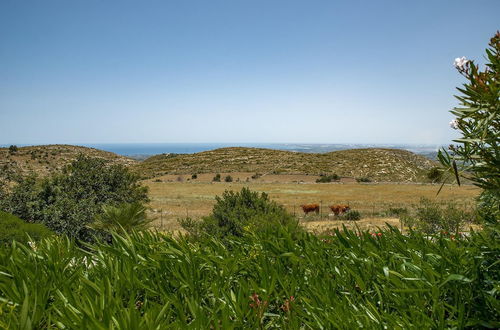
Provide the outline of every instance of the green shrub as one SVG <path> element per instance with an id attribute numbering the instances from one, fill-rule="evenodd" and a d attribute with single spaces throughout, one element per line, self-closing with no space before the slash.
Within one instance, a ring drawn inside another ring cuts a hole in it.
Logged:
<path id="1" fill-rule="evenodd" d="M 259 173 L 256 173 L 252 175 L 251 178 L 253 179 L 257 179 L 261 177 L 263 175 Z"/>
<path id="2" fill-rule="evenodd" d="M 90 227 L 97 230 L 106 231 L 119 231 L 123 230 L 126 232 L 130 232 L 133 230 L 144 230 L 148 228 L 152 220 L 147 218 L 146 209 L 141 203 L 124 203 L 117 206 L 107 205 L 102 206 L 103 212 L 97 216 L 95 221 Z"/>
<path id="3" fill-rule="evenodd" d="M 449 232 L 458 233 L 463 226 L 467 223 L 473 222 L 475 217 L 475 212 L 468 210 L 459 209 L 456 203 L 450 202 L 445 205 L 441 205 L 435 202 L 425 198 L 422 198 L 418 206 L 417 205 L 415 215 L 406 215 L 401 218 L 402 223 L 406 226 L 417 229 L 427 234 L 433 234 L 444 231 Z"/>
<path id="4" fill-rule="evenodd" d="M 198 178 L 198 176 L 195 172 L 193 175 L 192 173 L 191 179 L 193 179 L 193 180 Z"/>
<path id="5" fill-rule="evenodd" d="M 390 207 L 385 213 L 384 211 L 384 216 L 393 217 L 401 217 L 407 215 L 408 215 L 409 212 L 407 208 L 405 207 Z"/>
<path id="6" fill-rule="evenodd" d="M 13 154 L 17 152 L 18 151 L 18 147 L 15 145 L 10 145 L 9 149 L 9 153 Z"/>
<path id="7" fill-rule="evenodd" d="M 427 177 L 432 183 L 441 182 L 443 174 L 443 172 L 441 168 L 437 167 L 432 167 L 427 173 Z"/>
<path id="8" fill-rule="evenodd" d="M 263 228 L 266 226 L 277 226 L 282 225 L 296 227 L 298 226 L 297 220 L 282 207 L 275 202 L 270 200 L 267 194 L 263 193 L 253 192 L 247 188 L 243 188 L 240 192 L 225 191 L 221 197 L 216 196 L 216 202 L 210 216 L 202 218 L 198 228 L 190 219 L 181 221 L 181 225 L 189 232 L 194 235 L 201 233 L 205 233 L 214 236 L 224 237 L 229 236 L 243 236 L 244 231 L 259 228 Z"/>
<path id="9" fill-rule="evenodd" d="M 365 183 L 372 182 L 372 180 L 370 178 L 366 177 L 360 177 L 355 179 L 357 180 L 356 181 L 359 183 Z"/>
<path id="10" fill-rule="evenodd" d="M 339 181 L 341 177 L 336 174 L 331 174 L 333 175 L 321 175 L 316 181 L 316 183 L 328 183 L 334 181 Z"/>
<path id="11" fill-rule="evenodd" d="M 221 180 L 221 176 L 218 172 L 213 178 L 212 181 L 215 182 L 220 182 Z"/>
<path id="12" fill-rule="evenodd" d="M 29 222 L 43 223 L 50 229 L 57 233 L 61 233 L 79 239 L 90 240 L 93 233 L 88 227 L 102 211 L 102 205 L 117 205 L 121 203 L 142 203 L 147 201 L 147 189 L 139 184 L 138 177 L 131 173 L 123 165 L 110 165 L 107 161 L 97 158 L 92 158 L 80 155 L 76 160 L 64 169 L 62 173 L 38 182 L 35 177 L 29 177 L 22 180 L 0 203 L 0 208 Z"/>
<path id="13" fill-rule="evenodd" d="M 11 214 L 1 211 L 0 212 L 0 245 L 4 245 L 9 244 L 13 241 L 17 241 L 22 243 L 26 243 L 29 241 L 36 241 L 53 235 L 53 233 L 46 227 L 42 224 L 34 223 L 28 223 Z"/>
<path id="14" fill-rule="evenodd" d="M 233 180 L 233 179 L 231 175 L 227 175 L 224 180 L 226 182 L 232 182 Z"/>
<path id="15" fill-rule="evenodd" d="M 340 219 L 347 220 L 359 220 L 361 219 L 361 215 L 359 211 L 354 210 L 350 210 L 345 213 L 339 216 Z"/>

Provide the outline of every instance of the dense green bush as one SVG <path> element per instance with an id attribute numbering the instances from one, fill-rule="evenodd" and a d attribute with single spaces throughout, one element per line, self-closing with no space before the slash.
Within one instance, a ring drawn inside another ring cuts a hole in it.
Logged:
<path id="1" fill-rule="evenodd" d="M 233 180 L 233 179 L 231 175 L 227 175 L 224 180 L 226 182 L 232 182 Z"/>
<path id="2" fill-rule="evenodd" d="M 267 194 L 263 193 L 253 192 L 246 188 L 242 188 L 241 192 L 225 191 L 222 196 L 216 196 L 216 202 L 210 216 L 202 218 L 201 221 L 197 222 L 190 219 L 181 220 L 181 225 L 194 236 L 205 233 L 211 236 L 225 237 L 228 236 L 243 236 L 244 232 L 250 230 L 258 230 L 270 226 L 277 226 L 281 225 L 290 226 L 298 229 L 298 221 L 282 207 L 275 202 L 270 200 Z"/>
<path id="3" fill-rule="evenodd" d="M 14 241 L 26 243 L 29 241 L 36 241 L 53 235 L 53 233 L 46 227 L 42 224 L 34 223 L 28 223 L 13 215 L 0 211 L 0 245 L 10 244 Z"/>
<path id="4" fill-rule="evenodd" d="M 193 180 L 198 178 L 198 177 L 197 173 L 193 173 L 195 174 L 192 174 L 191 179 L 193 179 Z"/>
<path id="5" fill-rule="evenodd" d="M 356 178 L 356 181 L 359 183 L 368 183 L 373 181 L 370 178 L 366 177 L 358 177 L 360 178 Z"/>
<path id="6" fill-rule="evenodd" d="M 138 183 L 138 177 L 131 173 L 123 165 L 111 165 L 103 159 L 87 157 L 80 155 L 76 160 L 64 169 L 62 173 L 38 182 L 34 177 L 25 178 L 4 198 L 0 201 L 0 209 L 16 215 L 29 222 L 37 222 L 42 223 L 57 233 L 62 233 L 75 238 L 86 240 L 90 239 L 92 232 L 88 227 L 102 211 L 102 205 L 117 205 L 121 203 L 147 202 L 147 190 Z"/>
<path id="7" fill-rule="evenodd" d="M 38 246 L 36 251 L 17 245 L 0 251 L 0 328 L 11 329 L 44 328 L 89 329 L 233 329 L 415 329 L 429 329 L 498 328 L 500 317 L 498 305 L 500 279 L 499 246 L 500 238 L 497 232 L 472 232 L 470 237 L 428 236 L 415 232 L 403 236 L 395 228 L 373 236 L 368 232 L 334 231 L 331 236 L 319 237 L 306 233 L 292 233 L 282 226 L 275 226 L 273 231 L 261 231 L 232 239 L 230 246 L 215 238 L 197 241 L 147 231 L 113 238 L 113 244 L 91 244 L 85 252 L 69 240 L 58 237 Z"/>
<path id="8" fill-rule="evenodd" d="M 213 178 L 212 181 L 215 182 L 220 182 L 221 180 L 221 176 L 218 172 Z"/>
<path id="9" fill-rule="evenodd" d="M 334 181 L 339 181 L 341 177 L 336 174 L 331 174 L 333 175 L 321 175 L 316 181 L 316 183 L 328 183 Z"/>

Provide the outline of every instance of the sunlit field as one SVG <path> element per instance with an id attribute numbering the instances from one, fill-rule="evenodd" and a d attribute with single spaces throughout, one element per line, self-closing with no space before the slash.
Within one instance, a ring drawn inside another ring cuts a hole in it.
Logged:
<path id="1" fill-rule="evenodd" d="M 385 217 L 383 213 L 390 208 L 410 208 L 419 203 L 421 198 L 427 198 L 445 203 L 453 201 L 466 208 L 472 207 L 475 198 L 481 190 L 471 185 L 460 186 L 452 185 L 445 185 L 438 196 L 439 185 L 425 184 L 372 184 L 344 183 L 321 184 L 309 182 L 301 183 L 282 183 L 289 176 L 274 176 L 273 182 L 221 182 L 213 183 L 206 181 L 200 183 L 195 180 L 187 181 L 187 176 L 178 182 L 175 178 L 166 178 L 161 182 L 147 180 L 143 182 L 149 188 L 150 206 L 152 210 L 152 214 L 156 219 L 153 226 L 161 230 L 171 230 L 175 231 L 180 229 L 177 219 L 185 217 L 198 218 L 209 214 L 215 202 L 215 196 L 220 195 L 226 190 L 240 191 L 242 187 L 249 187 L 252 191 L 266 192 L 272 199 L 285 206 L 289 212 L 298 216 L 306 227 L 316 230 L 342 224 L 330 214 L 329 205 L 342 203 L 349 204 L 353 210 L 359 210 L 364 218 L 356 224 L 362 227 L 383 226 L 386 221 L 392 224 L 399 224 L 399 219 Z M 317 203 L 322 205 L 320 214 L 304 216 L 300 206 L 307 203 Z M 199 178 L 199 182 L 206 178 Z"/>

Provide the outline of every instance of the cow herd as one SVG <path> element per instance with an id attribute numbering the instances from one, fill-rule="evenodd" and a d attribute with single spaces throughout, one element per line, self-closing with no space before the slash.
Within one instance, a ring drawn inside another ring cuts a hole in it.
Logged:
<path id="1" fill-rule="evenodd" d="M 332 205 L 329 207 L 335 216 L 338 216 L 343 214 L 349 211 L 350 209 L 349 205 L 343 204 L 339 204 L 335 205 Z M 303 204 L 305 205 L 301 205 L 301 207 L 303 211 L 306 215 L 311 212 L 316 212 L 314 213 L 319 214 L 320 209 L 320 205 L 318 204 Z"/>

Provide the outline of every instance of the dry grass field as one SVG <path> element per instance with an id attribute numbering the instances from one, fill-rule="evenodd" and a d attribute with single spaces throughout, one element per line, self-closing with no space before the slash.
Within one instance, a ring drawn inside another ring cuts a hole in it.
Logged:
<path id="1" fill-rule="evenodd" d="M 436 194 L 440 185 L 422 184 L 380 184 L 336 183 L 319 184 L 313 183 L 316 177 L 310 176 L 301 176 L 275 175 L 269 178 L 265 176 L 250 182 L 245 182 L 248 173 L 231 173 L 234 179 L 240 178 L 240 182 L 220 182 L 215 183 L 209 182 L 214 174 L 199 175 L 197 180 L 193 180 L 188 176 L 166 176 L 152 180 L 142 181 L 148 187 L 151 200 L 152 215 L 156 218 L 154 224 L 158 229 L 175 231 L 180 230 L 177 219 L 188 216 L 194 218 L 198 218 L 209 214 L 215 201 L 215 196 L 220 195 L 226 190 L 233 190 L 238 191 L 243 187 L 248 187 L 252 190 L 267 193 L 272 199 L 285 206 L 291 213 L 295 213 L 308 228 L 314 231 L 320 231 L 343 224 L 331 216 L 328 208 L 330 204 L 348 203 L 352 209 L 360 211 L 363 217 L 361 221 L 355 222 L 362 228 L 383 226 L 385 222 L 398 225 L 399 221 L 395 218 L 385 218 L 380 214 L 392 207 L 405 207 L 409 208 L 418 203 L 424 197 L 442 202 L 455 201 L 467 207 L 473 203 L 473 199 L 479 194 L 480 190 L 472 185 L 460 186 L 446 185 L 437 197 Z M 320 215 L 309 215 L 304 218 L 300 205 L 307 203 L 318 203 L 322 206 Z M 347 222 L 349 226 L 353 223 Z"/>

